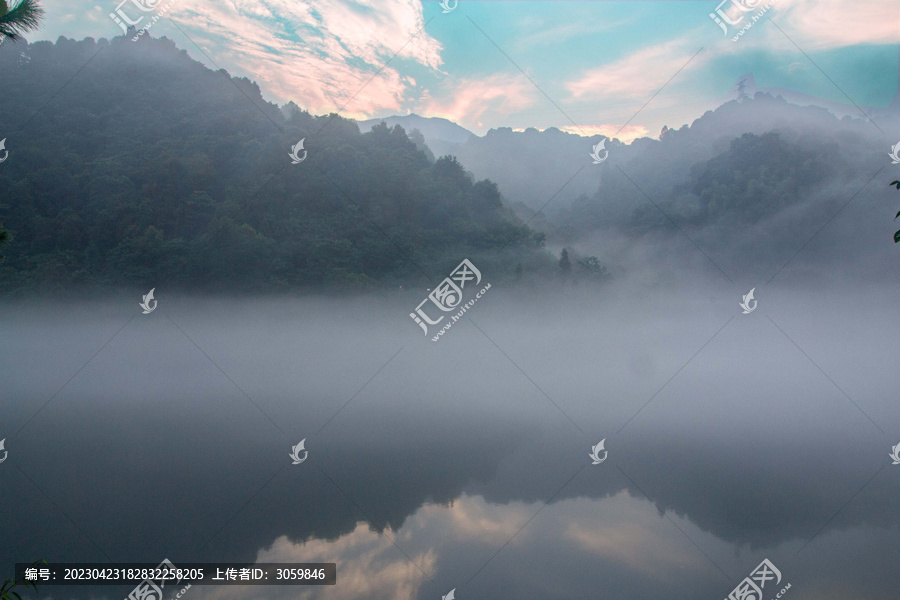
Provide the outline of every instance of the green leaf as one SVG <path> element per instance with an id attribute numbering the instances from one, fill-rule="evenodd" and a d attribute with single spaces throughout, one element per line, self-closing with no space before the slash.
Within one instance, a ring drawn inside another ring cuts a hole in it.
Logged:
<path id="1" fill-rule="evenodd" d="M 896 243 L 900 243 L 900 231 L 896 231 L 894 235 L 894 242 Z"/>
<path id="2" fill-rule="evenodd" d="M 900 217 L 900 211 L 898 211 L 895 217 L 895 219 L 899 217 Z"/>
<path id="3" fill-rule="evenodd" d="M 17 592 L 13 591 L 10 593 L 15 596 L 18 600 L 22 600 L 20 595 Z"/>
<path id="4" fill-rule="evenodd" d="M 900 190 L 900 180 L 896 180 L 892 182 L 888 185 L 890 186 L 888 187 L 896 185 L 897 189 Z"/>

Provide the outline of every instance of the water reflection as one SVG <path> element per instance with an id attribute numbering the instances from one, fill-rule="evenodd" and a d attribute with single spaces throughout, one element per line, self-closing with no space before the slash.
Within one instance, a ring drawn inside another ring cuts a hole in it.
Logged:
<path id="1" fill-rule="evenodd" d="M 537 301 L 525 310 L 500 310 L 501 304 L 479 304 L 478 322 L 509 355 L 507 359 L 471 325 L 423 349 L 393 302 L 191 302 L 171 299 L 148 319 L 134 320 L 54 398 L 53 394 L 131 315 L 112 303 L 46 310 L 9 306 L 0 334 L 8 342 L 0 351 L 8 393 L 0 421 L 11 457 L 0 468 L 1 535 L 0 565 L 42 557 L 55 561 L 337 561 L 338 585 L 332 588 L 191 588 L 191 595 L 226 597 L 437 598 L 457 587 L 457 598 L 723 597 L 766 556 L 792 581 L 793 598 L 827 597 L 825 590 L 841 590 L 855 597 L 886 597 L 896 584 L 899 483 L 887 457 L 891 444 L 865 414 L 884 426 L 900 415 L 889 399 L 895 378 L 887 367 L 892 329 L 889 306 L 834 320 L 842 340 L 805 318 L 806 297 L 786 297 L 770 321 L 782 323 L 791 340 L 769 321 L 727 321 L 733 298 L 681 305 L 675 315 L 657 298 L 627 309 L 614 298 L 586 312 Z M 116 596 L 118 589 L 47 588 L 56 597 Z M 801 345 L 852 393 L 860 411 L 796 347 Z M 605 436 L 609 460 L 590 466 L 589 448 Z M 309 459 L 292 466 L 289 449 L 305 437 Z M 848 370 L 846 353 L 858 356 L 861 348 L 870 354 Z"/>

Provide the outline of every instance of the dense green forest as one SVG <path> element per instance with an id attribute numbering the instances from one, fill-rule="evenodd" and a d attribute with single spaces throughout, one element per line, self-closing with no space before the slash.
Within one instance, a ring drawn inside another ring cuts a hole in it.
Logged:
<path id="1" fill-rule="evenodd" d="M 108 39 L 7 44 L 0 47 L 0 138 L 5 137 L 9 157 L 0 167 L 0 220 L 11 235 L 0 268 L 1 291 L 57 290 L 74 286 L 138 285 L 190 289 L 274 290 L 313 286 L 370 287 L 439 280 L 464 257 L 490 267 L 495 275 L 553 263 L 554 258 L 540 248 L 543 240 L 504 207 L 496 184 L 474 180 L 453 157 L 430 158 L 398 127 L 379 126 L 362 135 L 354 122 L 336 115 L 313 116 L 290 105 L 283 109 L 264 100 L 254 82 L 202 66 L 168 40 L 144 38 L 134 43 L 127 36 Z M 293 165 L 287 153 L 302 138 L 308 155 L 302 163 Z"/>

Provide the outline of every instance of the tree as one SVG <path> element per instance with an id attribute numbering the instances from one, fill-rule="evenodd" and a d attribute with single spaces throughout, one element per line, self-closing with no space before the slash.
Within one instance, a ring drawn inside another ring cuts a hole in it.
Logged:
<path id="1" fill-rule="evenodd" d="M 120 79 L 106 69 L 83 71 L 84 100 L 98 93 L 109 101 L 89 118 L 81 101 L 63 103 L 55 116 L 60 127 L 37 128 L 19 142 L 15 171 L 0 165 L 0 190 L 16 189 L 15 203 L 0 198 L 0 218 L 13 237 L 0 251 L 7 256 L 0 269 L 0 297 L 30 289 L 56 290 L 115 283 L 152 287 L 270 291 L 325 286 L 342 288 L 364 282 L 392 287 L 463 254 L 478 265 L 481 258 L 501 252 L 511 275 L 517 261 L 534 266 L 541 238 L 502 204 L 498 188 L 489 181 L 476 182 L 455 159 L 447 156 L 431 164 L 401 127 L 377 126 L 363 135 L 355 122 L 339 116 L 315 116 L 293 109 L 288 118 L 276 106 L 257 99 L 255 105 L 233 89 L 227 78 L 182 54 L 169 39 L 145 38 L 143 44 L 131 44 L 126 36 L 108 40 L 61 40 L 35 43 L 28 69 L 5 69 L 0 86 L 0 103 L 7 114 L 23 114 L 57 78 L 60 64 L 75 71 L 101 48 L 116 44 L 117 52 L 107 55 Z M 304 137 L 317 140 L 306 161 L 260 188 L 260 182 L 272 165 L 289 164 L 288 148 Z M 58 144 L 60 138 L 77 138 L 79 161 L 59 155 L 44 161 L 41 149 Z M 121 152 L 135 136 L 143 138 L 155 131 L 161 133 L 144 153 Z M 131 126 L 114 117 L 120 106 L 130 106 L 144 116 Z M 150 101 L 164 81 L 165 102 Z M 289 134 L 285 137 L 274 134 L 270 118 Z M 147 62 L 145 52 L 151 48 L 161 60 Z"/>
<path id="2" fill-rule="evenodd" d="M 742 102 L 746 99 L 750 99 L 750 95 L 746 93 L 747 85 L 745 79 L 741 79 L 736 85 L 737 97 L 737 102 Z"/>
<path id="3" fill-rule="evenodd" d="M 14 41 L 18 41 L 24 32 L 37 30 L 44 13 L 37 0 L 22 0 L 13 8 L 9 10 L 7 0 L 0 0 L 0 36 L 7 37 Z"/>
<path id="4" fill-rule="evenodd" d="M 590 256 L 578 260 L 577 263 L 581 271 L 592 277 L 602 280 L 609 278 L 609 271 L 599 260 L 596 256 Z"/>
<path id="5" fill-rule="evenodd" d="M 17 592 L 13 591 L 19 585 L 30 588 L 37 592 L 37 586 L 33 581 L 29 581 L 25 579 L 18 579 L 13 578 L 9 579 L 6 579 L 0 587 L 0 600 L 22 600 L 20 595 Z M 30 567 L 34 568 L 40 563 L 47 564 L 45 560 L 35 561 Z"/>
<path id="6" fill-rule="evenodd" d="M 572 267 L 567 249 L 563 248 L 561 253 L 561 257 L 559 261 L 559 267 L 563 273 L 563 274 L 567 274 L 571 272 Z"/>
<path id="7" fill-rule="evenodd" d="M 427 145 L 424 136 L 418 128 L 412 128 L 408 135 L 409 139 L 413 142 L 420 151 L 424 152 L 430 163 L 435 162 L 435 157 L 433 153 Z"/>
<path id="8" fill-rule="evenodd" d="M 894 233 L 894 243 L 900 243 L 900 230 Z M 890 185 L 895 185 L 899 191 L 900 189 L 900 180 L 894 180 Z M 900 212 L 899 210 L 895 216 L 895 220 L 900 216 Z"/>

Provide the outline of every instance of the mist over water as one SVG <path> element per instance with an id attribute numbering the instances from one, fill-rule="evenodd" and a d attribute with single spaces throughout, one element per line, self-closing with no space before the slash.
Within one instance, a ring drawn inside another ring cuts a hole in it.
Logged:
<path id="1" fill-rule="evenodd" d="M 68 32 L 55 42 L 5 38 L 0 53 L 0 426 L 0 573 L 21 562 L 336 563 L 336 586 L 191 586 L 190 595 L 128 600 L 564 600 L 588 598 L 635 600 L 887 600 L 900 590 L 900 456 L 900 402 L 897 234 L 900 92 L 891 104 L 896 39 L 883 7 L 787 1 L 733 44 L 698 3 L 517 3 L 512 14 L 495 3 L 221 3 L 197 0 L 168 3 L 146 36 L 94 10 L 47 0 L 48 15 L 31 23 Z M 38 584 L 37 600 L 122 600 L 134 587 Z M 759 598 L 732 593 L 765 559 L 780 572 Z M 452 266 L 466 263 L 478 280 L 450 279 Z M 118 4 L 113 19 L 150 6 Z M 795 88 L 755 87 L 789 80 Z"/>
<path id="2" fill-rule="evenodd" d="M 884 466 L 900 414 L 894 394 L 900 383 L 892 351 L 900 329 L 895 313 L 896 284 L 774 285 L 757 287 L 758 309 L 743 316 L 735 287 L 684 271 L 679 282 L 652 285 L 626 279 L 595 287 L 497 284 L 436 343 L 407 316 L 425 290 L 341 297 L 289 296 L 238 298 L 157 294 L 159 308 L 147 316 L 132 308 L 131 296 L 89 301 L 5 302 L 0 328 L 6 392 L 2 420 L 10 456 L 4 471 L 2 537 L 17 542 L 1 551 L 6 565 L 35 554 L 61 561 L 337 561 L 338 587 L 264 589 L 274 597 L 429 598 L 456 588 L 468 597 L 569 598 L 593 594 L 639 598 L 724 596 L 766 556 L 778 566 L 798 598 L 828 597 L 829 590 L 852 590 L 867 597 L 889 597 L 895 580 L 898 479 Z M 256 598 L 255 588 L 192 587 L 197 597 Z M 69 587 L 60 598 L 115 597 L 129 590 Z M 291 466 L 288 453 L 304 437 L 310 459 Z M 609 460 L 591 466 L 588 452 L 604 438 Z"/>

